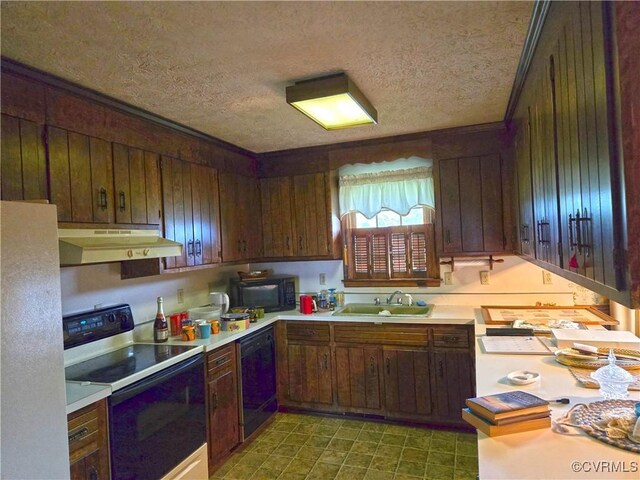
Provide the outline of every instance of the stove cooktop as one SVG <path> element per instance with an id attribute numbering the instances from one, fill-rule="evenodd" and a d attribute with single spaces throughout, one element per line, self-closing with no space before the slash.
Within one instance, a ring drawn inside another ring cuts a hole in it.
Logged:
<path id="1" fill-rule="evenodd" d="M 191 346 L 172 345 L 162 344 L 133 344 L 126 347 L 104 354 L 65 368 L 66 380 L 70 381 L 112 384 L 142 372 L 161 363 L 167 362 L 195 348 Z"/>

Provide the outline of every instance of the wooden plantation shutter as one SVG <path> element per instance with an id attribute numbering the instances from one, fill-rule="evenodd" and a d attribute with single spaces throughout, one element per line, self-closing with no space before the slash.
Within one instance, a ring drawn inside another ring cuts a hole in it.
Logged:
<path id="1" fill-rule="evenodd" d="M 433 224 L 395 227 L 350 229 L 347 236 L 347 247 L 348 279 L 390 279 L 437 278 L 438 273 L 433 242 Z"/>

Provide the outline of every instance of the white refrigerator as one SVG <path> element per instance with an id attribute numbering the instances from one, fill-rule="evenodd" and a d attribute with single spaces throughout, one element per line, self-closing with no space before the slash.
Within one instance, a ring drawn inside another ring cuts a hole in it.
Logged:
<path id="1" fill-rule="evenodd" d="M 68 479 L 70 475 L 66 415 L 66 399 L 64 370 L 59 255 L 58 251 L 56 206 L 51 205 L 2 201 L 0 205 L 0 229 L 1 233 L 0 254 L 1 288 L 0 344 L 0 479 Z"/>

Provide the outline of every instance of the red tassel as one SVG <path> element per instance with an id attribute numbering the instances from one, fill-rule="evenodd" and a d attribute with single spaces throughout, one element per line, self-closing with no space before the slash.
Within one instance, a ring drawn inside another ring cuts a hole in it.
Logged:
<path id="1" fill-rule="evenodd" d="M 571 268 L 579 268 L 579 264 L 577 260 L 576 254 L 574 252 L 574 254 L 569 261 L 568 266 Z"/>

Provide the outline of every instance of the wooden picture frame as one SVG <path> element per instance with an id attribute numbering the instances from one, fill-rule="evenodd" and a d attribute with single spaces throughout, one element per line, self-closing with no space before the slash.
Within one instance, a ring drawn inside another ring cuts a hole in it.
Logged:
<path id="1" fill-rule="evenodd" d="M 546 318 L 551 319 L 561 318 L 586 325 L 619 325 L 618 321 L 592 306 L 499 306 L 481 306 L 482 315 L 486 325 L 511 325 L 516 319 L 534 319 L 538 320 Z"/>

